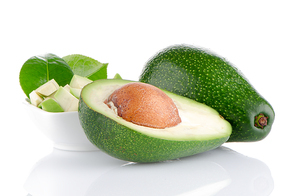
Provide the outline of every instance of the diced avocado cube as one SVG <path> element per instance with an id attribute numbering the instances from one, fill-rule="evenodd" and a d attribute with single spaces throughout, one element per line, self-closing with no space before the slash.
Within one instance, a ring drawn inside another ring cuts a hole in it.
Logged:
<path id="1" fill-rule="evenodd" d="M 78 75 L 74 75 L 71 80 L 70 85 L 70 87 L 75 88 L 81 89 L 86 85 L 89 83 L 93 82 L 93 81 L 85 77 L 80 76 Z"/>
<path id="2" fill-rule="evenodd" d="M 63 87 L 63 88 L 69 92 L 70 92 L 70 88 L 71 88 L 69 84 L 68 84 Z"/>
<path id="3" fill-rule="evenodd" d="M 79 99 L 80 98 L 81 90 L 83 89 L 73 88 L 71 86 L 70 91 L 70 93 L 75 96 L 75 97 Z"/>
<path id="4" fill-rule="evenodd" d="M 45 98 L 45 99 L 49 98 L 53 98 L 54 100 L 54 96 L 56 92 L 56 91 L 50 95 L 46 97 Z"/>
<path id="5" fill-rule="evenodd" d="M 33 91 L 29 94 L 31 104 L 35 106 L 38 106 L 43 100 L 43 98 L 39 96 L 37 92 L 35 90 Z"/>
<path id="6" fill-rule="evenodd" d="M 69 92 L 65 89 L 63 87 L 59 87 L 59 88 L 55 94 L 54 97 L 58 104 L 62 107 L 65 112 L 72 111 L 78 111 L 78 106 L 79 100 Z"/>
<path id="7" fill-rule="evenodd" d="M 59 87 L 58 83 L 53 79 L 49 81 L 44 84 L 38 88 L 37 87 L 36 92 L 42 96 L 45 96 L 46 97 L 50 95 L 56 91 Z"/>
<path id="8" fill-rule="evenodd" d="M 53 99 L 52 98 L 48 98 L 46 99 L 42 102 L 41 103 L 38 107 L 39 107 L 44 110 L 50 112 L 64 112 L 63 108 Z"/>

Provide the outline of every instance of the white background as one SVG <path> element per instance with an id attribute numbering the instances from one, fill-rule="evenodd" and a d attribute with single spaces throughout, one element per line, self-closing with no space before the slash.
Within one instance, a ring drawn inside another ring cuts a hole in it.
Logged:
<path id="1" fill-rule="evenodd" d="M 258 159 L 266 164 L 271 172 L 274 183 L 274 189 L 271 195 L 296 195 L 295 186 L 296 166 L 295 155 L 295 144 L 296 132 L 294 114 L 296 109 L 295 100 L 296 31 L 295 26 L 296 15 L 294 2 L 285 0 L 277 1 L 190 1 L 186 0 L 180 1 L 103 1 L 68 1 L 15 1 L 1 1 L 0 8 L 1 89 L 1 130 L 0 135 L 1 165 L 0 170 L 1 186 L 0 191 L 9 195 L 28 195 L 23 186 L 34 164 L 52 151 L 52 143 L 35 128 L 31 120 L 26 116 L 26 112 L 22 104 L 25 96 L 19 85 L 18 74 L 23 63 L 32 56 L 47 53 L 53 53 L 61 57 L 70 54 L 82 54 L 96 59 L 103 63 L 109 63 L 108 76 L 113 77 L 116 73 L 120 73 L 124 79 L 138 80 L 139 76 L 146 61 L 159 50 L 173 44 L 187 43 L 209 49 L 226 58 L 240 69 L 253 85 L 273 106 L 276 114 L 275 123 L 269 136 L 262 141 L 253 143 L 230 143 L 224 145 L 246 156 Z"/>

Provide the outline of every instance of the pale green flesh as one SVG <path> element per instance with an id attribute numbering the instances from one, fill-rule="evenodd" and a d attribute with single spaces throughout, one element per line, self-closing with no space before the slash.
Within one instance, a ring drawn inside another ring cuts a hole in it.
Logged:
<path id="1" fill-rule="evenodd" d="M 79 99 L 81 93 L 81 89 L 75 88 L 70 87 L 70 93 L 75 96 L 75 97 Z"/>
<path id="2" fill-rule="evenodd" d="M 111 80 L 100 80 L 100 81 L 91 83 L 85 86 L 81 96 L 86 104 L 95 111 L 100 113 L 112 119 L 122 125 L 149 136 L 157 138 L 180 141 L 199 140 L 206 140 L 230 136 L 232 128 L 230 124 L 219 115 L 217 111 L 207 106 L 184 97 L 179 96 L 166 91 L 163 91 L 171 98 L 172 98 L 178 109 L 182 122 L 176 126 L 163 129 L 156 129 L 137 125 L 127 121 L 118 116 L 115 111 L 109 108 L 104 102 L 109 96 L 115 90 L 125 84 L 132 82 L 133 81 L 120 80 L 115 79 Z"/>
<path id="3" fill-rule="evenodd" d="M 79 100 L 73 95 L 63 87 L 59 87 L 59 90 L 55 93 L 54 98 L 61 107 L 62 107 L 65 112 L 70 111 L 76 111 L 78 110 L 78 106 Z"/>
<path id="4" fill-rule="evenodd" d="M 38 88 L 36 90 L 37 93 L 43 96 L 48 96 L 52 94 L 53 93 L 58 90 L 59 86 L 57 82 L 53 79 L 49 81 L 44 84 Z"/>
<path id="5" fill-rule="evenodd" d="M 86 85 L 87 85 L 87 84 L 92 82 L 92 80 L 88 79 L 88 78 L 77 75 L 74 75 L 71 80 L 69 85 L 71 86 L 69 87 L 81 89 Z"/>
<path id="6" fill-rule="evenodd" d="M 38 107 L 39 107 L 44 110 L 50 112 L 64 112 L 64 111 L 60 105 L 52 98 L 48 98 L 42 102 Z"/>

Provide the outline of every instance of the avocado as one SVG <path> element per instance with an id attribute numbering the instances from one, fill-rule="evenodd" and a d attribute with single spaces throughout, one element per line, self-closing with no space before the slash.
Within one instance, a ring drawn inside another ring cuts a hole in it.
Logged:
<path id="1" fill-rule="evenodd" d="M 87 84 L 92 82 L 92 80 L 88 79 L 88 78 L 77 75 L 74 75 L 71 80 L 70 83 L 70 87 L 74 88 L 78 88 L 81 89 Z"/>
<path id="2" fill-rule="evenodd" d="M 81 89 L 77 88 L 74 88 L 70 87 L 70 93 L 76 97 L 78 100 L 79 98 L 81 93 Z"/>
<path id="3" fill-rule="evenodd" d="M 37 106 L 43 101 L 43 98 L 40 96 L 39 95 L 34 89 L 29 95 L 30 101 L 32 105 Z"/>
<path id="4" fill-rule="evenodd" d="M 109 98 L 111 94 L 124 85 L 134 82 L 120 79 L 102 79 L 93 82 L 85 86 L 81 92 L 78 111 L 80 122 L 88 139 L 97 147 L 108 154 L 119 159 L 135 162 L 156 162 L 174 159 L 192 155 L 213 149 L 218 147 L 228 140 L 232 129 L 230 123 L 223 119 L 216 110 L 206 105 L 187 98 L 172 93 L 167 91 L 162 91 L 172 99 L 178 109 L 179 114 L 182 121 L 178 125 L 167 128 L 154 128 L 138 125 L 124 119 L 117 114 L 113 107 L 109 107 L 105 101 Z"/>
<path id="5" fill-rule="evenodd" d="M 55 92 L 54 98 L 57 102 L 62 108 L 65 112 L 73 111 L 77 111 L 78 110 L 78 106 L 79 100 L 73 95 L 63 87 L 59 87 L 59 88 L 56 93 Z"/>
<path id="6" fill-rule="evenodd" d="M 68 83 L 63 87 L 58 85 L 58 83 L 53 79 L 47 82 L 31 92 L 29 96 L 31 104 L 44 110 L 50 112 L 59 112 L 78 111 L 78 105 L 80 93 L 83 86 L 91 82 L 93 82 L 87 78 L 76 75 L 75 74 L 70 82 L 70 86 Z"/>
<path id="7" fill-rule="evenodd" d="M 63 88 L 69 92 L 70 92 L 71 87 L 70 86 L 69 84 L 66 84 Z"/>
<path id="8" fill-rule="evenodd" d="M 53 79 L 50 80 L 36 89 L 35 91 L 42 96 L 45 97 L 49 96 L 56 91 L 59 87 L 58 83 Z"/>
<path id="9" fill-rule="evenodd" d="M 238 69 L 229 62 L 215 54 L 209 51 L 189 45 L 181 45 L 170 46 L 162 50 L 149 59 L 145 65 L 138 81 L 148 83 L 160 88 L 205 104 L 217 110 L 225 119 L 231 123 L 233 130 L 228 142 L 243 142 L 258 141 L 264 139 L 270 132 L 275 116 L 272 106 L 259 94 Z"/>
<path id="10" fill-rule="evenodd" d="M 64 112 L 64 111 L 60 105 L 52 98 L 47 98 L 42 102 L 40 103 L 38 107 L 48 112 Z"/>

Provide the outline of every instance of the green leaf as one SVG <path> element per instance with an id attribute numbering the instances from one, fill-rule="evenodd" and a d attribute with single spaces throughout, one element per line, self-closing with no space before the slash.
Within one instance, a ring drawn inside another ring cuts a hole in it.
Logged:
<path id="1" fill-rule="evenodd" d="M 53 54 L 49 53 L 48 54 L 35 56 L 32 57 L 25 62 L 20 70 L 19 79 L 21 87 L 28 98 L 31 92 L 47 82 L 52 79 L 54 79 L 61 86 L 68 84 L 71 80 L 74 74 L 68 64 L 61 58 Z"/>
<path id="2" fill-rule="evenodd" d="M 116 74 L 113 79 L 121 79 L 123 78 L 119 75 L 121 74 L 116 73 Z"/>
<path id="3" fill-rule="evenodd" d="M 94 81 L 100 79 L 106 79 L 107 77 L 107 68 L 108 64 L 103 64 L 96 60 L 86 56 L 78 54 L 72 54 L 74 55 L 69 55 L 62 58 L 68 63 L 68 64 L 71 68 L 73 70 L 74 74 L 84 77 L 86 77 Z"/>
<path id="4" fill-rule="evenodd" d="M 101 65 L 103 65 L 103 66 L 91 75 L 86 78 L 89 78 L 91 80 L 96 81 L 94 80 L 103 79 L 107 79 L 107 71 L 108 63 L 105 63 Z"/>

